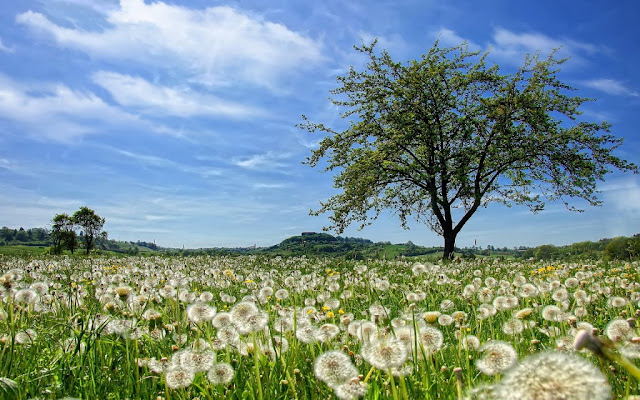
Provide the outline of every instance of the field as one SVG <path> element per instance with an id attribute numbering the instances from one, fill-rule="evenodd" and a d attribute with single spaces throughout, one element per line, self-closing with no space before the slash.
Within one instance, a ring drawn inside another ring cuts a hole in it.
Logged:
<path id="1" fill-rule="evenodd" d="M 0 264 L 0 398 L 35 399 L 331 399 L 631 399 L 640 394 L 639 371 L 634 362 L 640 355 L 640 338 L 634 319 L 640 312 L 640 268 L 636 262 L 545 263 L 485 260 L 432 264 L 405 259 L 398 261 L 339 261 L 330 259 L 262 257 L 158 257 L 38 258 L 4 256 Z"/>

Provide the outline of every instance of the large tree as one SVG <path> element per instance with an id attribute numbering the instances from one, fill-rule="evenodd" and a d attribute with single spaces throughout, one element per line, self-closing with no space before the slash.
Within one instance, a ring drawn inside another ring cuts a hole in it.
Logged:
<path id="1" fill-rule="evenodd" d="M 85 244 L 86 254 L 88 254 L 93 247 L 96 239 L 99 235 L 106 235 L 106 232 L 102 231 L 105 221 L 105 219 L 96 214 L 95 211 L 84 206 L 73 214 L 72 219 L 75 225 L 79 227 L 82 231 L 82 237 Z"/>
<path id="2" fill-rule="evenodd" d="M 405 228 L 409 217 L 425 223 L 444 238 L 444 257 L 452 257 L 457 235 L 478 209 L 492 202 L 527 205 L 534 212 L 542 210 L 546 201 L 561 201 L 571 210 L 581 211 L 569 202 L 581 198 L 587 205 L 598 205 L 597 182 L 614 169 L 637 172 L 637 166 L 614 155 L 613 150 L 622 144 L 622 140 L 609 133 L 610 124 L 581 121 L 579 107 L 589 99 L 569 95 L 573 88 L 557 79 L 558 66 L 566 60 L 556 60 L 554 52 L 544 59 L 537 54 L 527 56 L 522 67 L 510 74 L 502 74 L 497 66 L 486 66 L 487 53 L 470 52 L 465 44 L 445 49 L 437 43 L 420 59 L 404 63 L 394 61 L 386 51 L 376 52 L 375 43 L 354 48 L 369 58 L 365 70 L 359 71 L 352 67 L 346 75 L 337 78 L 339 87 L 332 91 L 334 104 L 345 109 L 341 116 L 349 121 L 349 127 L 341 132 L 305 119 L 300 128 L 327 134 L 306 162 L 314 168 L 326 159 L 325 171 L 335 171 L 334 187 L 343 191 L 323 202 L 312 214 L 331 212 L 329 228 L 341 234 L 350 223 L 358 222 L 361 228 L 374 221 L 385 208 L 396 212 Z"/>

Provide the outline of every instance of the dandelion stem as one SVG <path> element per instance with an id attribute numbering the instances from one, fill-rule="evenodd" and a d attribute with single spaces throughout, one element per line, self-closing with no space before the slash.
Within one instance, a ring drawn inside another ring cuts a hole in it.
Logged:
<path id="1" fill-rule="evenodd" d="M 376 368 L 372 366 L 370 369 L 363 382 L 365 382 L 366 383 L 370 378 L 375 369 Z"/>

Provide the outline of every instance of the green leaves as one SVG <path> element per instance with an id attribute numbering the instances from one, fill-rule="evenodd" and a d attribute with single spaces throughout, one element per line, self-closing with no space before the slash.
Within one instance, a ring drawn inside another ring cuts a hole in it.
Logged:
<path id="1" fill-rule="evenodd" d="M 506 204 L 525 204 L 535 211 L 545 208 L 542 199 L 567 201 L 579 198 L 597 206 L 597 182 L 614 169 L 637 172 L 637 166 L 613 155 L 612 151 L 622 144 L 622 139 L 608 134 L 610 124 L 579 121 L 579 106 L 590 99 L 568 96 L 573 89 L 555 76 L 564 60 L 554 58 L 555 51 L 543 60 L 538 53 L 527 56 L 522 67 L 511 75 L 501 75 L 498 66 L 486 67 L 487 53 L 470 52 L 465 44 L 450 48 L 441 48 L 437 42 L 422 58 L 404 63 L 393 61 L 386 51 L 376 52 L 375 43 L 354 48 L 370 58 L 365 70 L 357 72 L 354 68 L 336 80 L 340 86 L 331 92 L 338 97 L 332 103 L 343 108 L 342 117 L 350 120 L 349 128 L 339 133 L 321 124 L 313 124 L 305 117 L 300 127 L 310 132 L 323 132 L 327 135 L 306 162 L 313 167 L 326 158 L 326 171 L 338 170 L 333 185 L 344 192 L 330 198 L 315 214 L 333 212 L 331 229 L 341 232 L 353 222 L 359 222 L 361 227 L 373 222 L 384 208 L 394 209 L 404 227 L 409 216 L 430 223 L 431 228 L 441 233 L 453 244 L 457 234 L 478 208 L 494 201 Z"/>

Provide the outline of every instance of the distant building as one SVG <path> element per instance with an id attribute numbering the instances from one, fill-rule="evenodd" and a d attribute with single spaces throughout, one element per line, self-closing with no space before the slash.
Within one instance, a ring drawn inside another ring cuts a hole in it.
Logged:
<path id="1" fill-rule="evenodd" d="M 302 236 L 314 234 L 317 232 L 307 231 L 306 232 L 302 232 L 301 235 Z"/>

